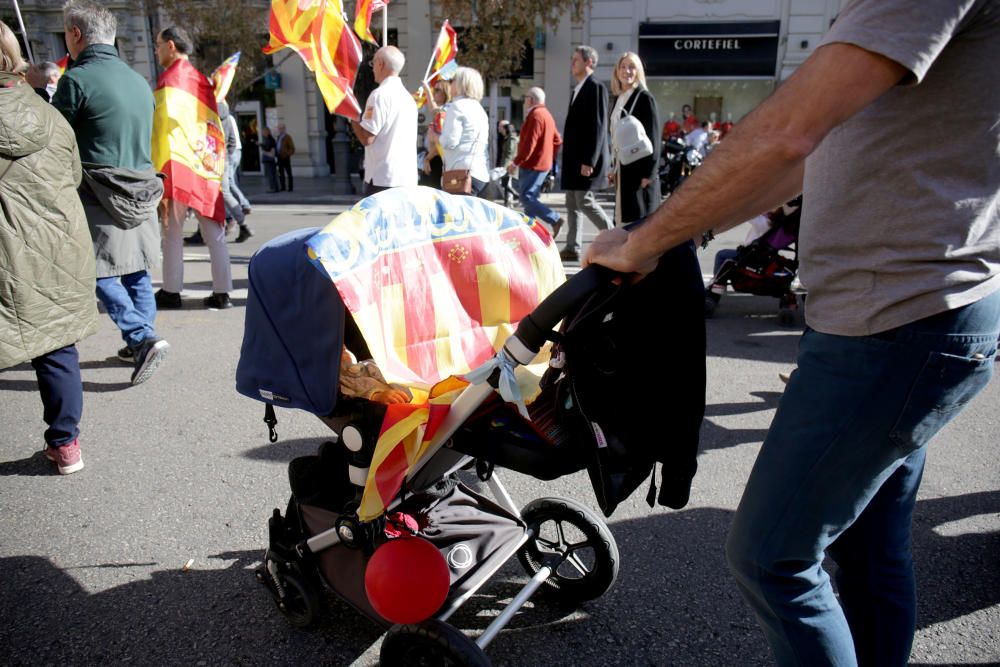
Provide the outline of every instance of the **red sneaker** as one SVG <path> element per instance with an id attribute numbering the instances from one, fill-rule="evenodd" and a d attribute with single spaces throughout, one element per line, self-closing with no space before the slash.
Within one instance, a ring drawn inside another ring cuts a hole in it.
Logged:
<path id="1" fill-rule="evenodd" d="M 46 457 L 57 465 L 59 473 L 63 475 L 67 475 L 83 469 L 84 465 L 77 439 L 70 443 L 57 447 L 51 447 L 46 445 L 44 452 Z"/>

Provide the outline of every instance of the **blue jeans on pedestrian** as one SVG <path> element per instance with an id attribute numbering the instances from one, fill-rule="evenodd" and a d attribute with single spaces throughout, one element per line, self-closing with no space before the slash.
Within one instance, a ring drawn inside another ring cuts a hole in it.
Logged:
<path id="1" fill-rule="evenodd" d="M 765 633 L 779 665 L 906 665 L 915 629 L 915 589 L 910 548 L 910 524 L 928 441 L 988 383 L 992 375 L 1000 325 L 1000 295 L 998 291 L 980 301 L 872 336 L 852 337 L 823 334 L 807 328 L 800 342 L 798 361 L 752 471 L 726 542 L 729 565 Z M 838 565 L 839 603 L 822 564 L 826 550 Z"/>
<path id="2" fill-rule="evenodd" d="M 548 172 L 544 171 L 521 168 L 519 172 L 519 179 L 518 184 L 519 190 L 518 195 L 526 214 L 531 217 L 539 218 L 551 226 L 560 220 L 560 215 L 539 201 L 541 190 Z"/>
<path id="3" fill-rule="evenodd" d="M 52 448 L 72 443 L 79 435 L 79 423 L 82 416 L 83 395 L 78 352 L 74 345 L 69 345 L 32 359 L 31 363 L 35 371 L 43 407 L 43 419 L 48 426 L 44 434 L 44 440 Z"/>
<path id="4" fill-rule="evenodd" d="M 156 304 L 151 279 L 146 270 L 120 276 L 98 278 L 96 282 L 96 293 L 111 319 L 118 327 L 126 344 L 133 349 L 138 347 L 144 340 L 156 337 L 155 328 Z"/>

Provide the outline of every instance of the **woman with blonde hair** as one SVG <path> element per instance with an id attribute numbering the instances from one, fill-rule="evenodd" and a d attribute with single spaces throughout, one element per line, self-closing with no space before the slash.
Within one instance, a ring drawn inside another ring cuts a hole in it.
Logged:
<path id="1" fill-rule="evenodd" d="M 460 172 L 450 177 L 454 179 L 461 178 L 461 171 L 467 171 L 471 177 L 471 194 L 479 195 L 489 182 L 488 159 L 489 131 L 489 120 L 480 102 L 484 92 L 483 80 L 479 72 L 469 67 L 459 67 L 450 82 L 452 100 L 445 108 L 445 117 L 439 142 L 443 153 L 445 181 L 449 178 L 448 172 Z M 443 182 L 444 189 L 452 191 L 448 183 Z"/>
<path id="2" fill-rule="evenodd" d="M 620 56 L 613 71 L 610 90 L 617 98 L 611 114 L 611 128 L 613 167 L 612 174 L 616 189 L 615 223 L 619 225 L 635 221 L 651 213 L 660 205 L 660 193 L 658 173 L 660 146 L 660 127 L 658 109 L 655 99 L 647 90 L 643 65 L 638 55 L 632 52 L 626 52 Z M 653 147 L 651 155 L 623 165 L 618 154 L 621 147 L 615 145 L 616 130 L 622 119 L 630 115 L 639 120 Z"/>
<path id="3" fill-rule="evenodd" d="M 83 175 L 74 132 L 58 110 L 40 97 L 21 75 L 26 68 L 15 33 L 0 20 L 0 342 L 0 370 L 30 361 L 34 368 L 43 405 L 45 457 L 55 463 L 60 474 L 69 474 L 84 468 L 78 441 L 83 395 L 76 342 L 94 333 L 97 328 L 95 257 L 90 233 L 77 190 Z"/>

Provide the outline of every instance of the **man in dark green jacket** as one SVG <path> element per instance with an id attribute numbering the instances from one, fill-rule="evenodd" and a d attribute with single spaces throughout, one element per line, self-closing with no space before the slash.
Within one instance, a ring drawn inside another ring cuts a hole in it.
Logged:
<path id="1" fill-rule="evenodd" d="M 122 360 L 133 364 L 132 385 L 148 380 L 164 358 L 170 344 L 156 336 L 155 321 L 157 307 L 148 270 L 159 265 L 160 239 L 156 207 L 162 193 L 162 183 L 155 173 L 151 159 L 153 96 L 147 81 L 120 59 L 114 44 L 116 29 L 115 15 L 102 6 L 83 0 L 73 0 L 64 6 L 65 43 L 74 62 L 60 80 L 52 102 L 74 129 L 86 176 L 80 191 L 93 241 L 97 272 L 97 295 L 122 334 L 126 346 L 117 353 Z M 95 194 L 98 182 L 107 187 Z"/>

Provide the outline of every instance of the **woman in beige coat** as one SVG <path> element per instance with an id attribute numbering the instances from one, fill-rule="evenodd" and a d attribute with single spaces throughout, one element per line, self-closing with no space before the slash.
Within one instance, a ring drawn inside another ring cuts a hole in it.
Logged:
<path id="1" fill-rule="evenodd" d="M 36 373 L 44 410 L 46 458 L 54 462 L 62 475 L 84 468 L 78 441 L 83 396 L 76 342 L 96 331 L 95 264 L 92 242 L 77 190 L 81 177 L 81 168 L 74 132 L 59 112 L 42 100 L 20 74 L 26 67 L 14 34 L 7 25 L 0 21 L 0 370 L 31 360 Z"/>

